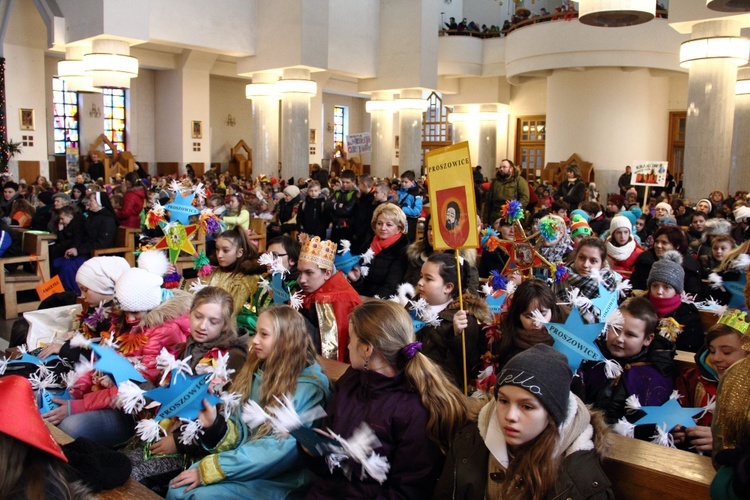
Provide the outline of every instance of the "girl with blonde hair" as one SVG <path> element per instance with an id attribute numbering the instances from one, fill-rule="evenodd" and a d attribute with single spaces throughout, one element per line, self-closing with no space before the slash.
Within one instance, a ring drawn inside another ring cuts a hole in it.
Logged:
<path id="1" fill-rule="evenodd" d="M 307 498 L 426 498 L 430 496 L 443 463 L 443 453 L 468 417 L 470 402 L 444 374 L 440 368 L 420 352 L 421 344 L 417 343 L 409 314 L 397 302 L 374 300 L 363 303 L 353 310 L 350 317 L 349 348 L 351 366 L 336 383 L 336 394 L 328 407 L 328 417 L 324 427 L 348 439 L 363 421 L 372 428 L 380 444 L 374 451 L 388 460 L 390 471 L 383 484 L 360 474 L 359 465 L 354 464 L 349 480 L 338 468 L 331 473 L 321 460 L 316 471 L 322 479 L 314 486 Z"/>
<path id="2" fill-rule="evenodd" d="M 302 493 L 314 477 L 299 464 L 296 440 L 291 437 L 281 439 L 273 434 L 267 423 L 253 430 L 244 423 L 238 411 L 227 420 L 205 401 L 200 420 L 205 432 L 201 437 L 201 445 L 211 453 L 173 479 L 167 498 L 173 499 L 192 498 L 281 498 Z M 253 338 L 253 346 L 242 369 L 233 382 L 233 390 L 242 395 L 242 404 L 252 399 L 263 408 L 280 406 L 277 399 L 285 395 L 291 395 L 296 413 L 301 414 L 319 405 L 324 405 L 329 398 L 328 380 L 317 363 L 314 350 L 303 317 L 290 306 L 270 306 L 258 317 L 256 334 Z"/>

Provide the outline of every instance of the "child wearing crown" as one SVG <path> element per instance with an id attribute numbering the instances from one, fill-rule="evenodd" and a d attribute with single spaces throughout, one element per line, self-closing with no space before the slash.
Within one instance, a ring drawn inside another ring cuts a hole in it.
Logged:
<path id="1" fill-rule="evenodd" d="M 748 353 L 743 347 L 743 338 L 750 348 L 750 325 L 747 321 L 746 313 L 735 309 L 730 309 L 725 312 L 714 326 L 708 329 L 705 340 L 705 344 L 695 356 L 695 365 L 682 371 L 676 379 L 675 386 L 682 396 L 679 400 L 683 407 L 706 407 L 716 396 L 718 383 L 728 368 L 738 361 L 747 357 Z M 699 418 L 696 426 L 686 428 L 678 427 L 673 432 L 676 444 L 684 443 L 687 448 L 705 452 L 713 451 L 713 439 L 711 428 L 714 413 L 711 409 Z"/>
<path id="2" fill-rule="evenodd" d="M 302 307 L 300 311 L 314 328 L 313 343 L 317 352 L 327 358 L 348 363 L 348 339 L 349 315 L 354 308 L 363 301 L 343 274 L 334 268 L 334 259 L 337 245 L 331 241 L 322 240 L 317 236 L 304 242 L 297 266 L 299 274 L 298 282 L 304 294 Z"/>

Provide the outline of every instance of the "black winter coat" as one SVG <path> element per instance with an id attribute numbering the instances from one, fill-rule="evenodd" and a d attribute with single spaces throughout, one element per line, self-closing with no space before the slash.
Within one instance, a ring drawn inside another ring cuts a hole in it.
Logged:
<path id="1" fill-rule="evenodd" d="M 586 199 L 586 185 L 579 178 L 573 183 L 569 183 L 567 180 L 562 182 L 559 187 L 554 196 L 557 199 L 561 198 L 569 205 L 568 212 L 578 208 L 578 205 Z"/>
<path id="2" fill-rule="evenodd" d="M 630 278 L 630 282 L 634 290 L 648 290 L 648 277 L 653 264 L 658 260 L 653 248 L 643 252 L 635 261 L 634 270 Z M 686 293 L 696 295 L 696 300 L 701 300 L 703 297 L 703 287 L 701 279 L 700 265 L 697 260 L 688 254 L 682 252 L 683 261 L 682 266 L 685 272 L 684 289 Z"/>
<path id="3" fill-rule="evenodd" d="M 299 227 L 299 231 L 306 233 L 311 237 L 318 236 L 324 240 L 326 236 L 326 230 L 330 221 L 327 213 L 324 209 L 326 199 L 322 196 L 315 199 L 308 198 L 302 203 L 298 212 L 297 219 Z"/>
<path id="4" fill-rule="evenodd" d="M 356 255 L 364 253 L 375 234 L 372 228 L 372 219 L 375 209 L 379 205 L 374 203 L 374 194 L 371 190 L 371 192 L 363 194 L 360 197 L 355 210 L 354 233 L 354 240 L 352 243 L 352 253 Z"/>
<path id="5" fill-rule="evenodd" d="M 695 305 L 683 302 L 680 306 L 667 316 L 672 318 L 683 326 L 683 331 L 678 336 L 675 342 L 677 349 L 695 353 L 704 345 L 705 335 L 700 315 Z"/>
<path id="6" fill-rule="evenodd" d="M 91 256 L 94 250 L 98 249 L 114 247 L 116 242 L 116 236 L 118 224 L 117 220 L 114 214 L 106 208 L 103 208 L 97 212 L 88 212 L 85 222 L 85 237 L 82 243 L 76 246 L 79 256 L 86 257 Z"/>
<path id="7" fill-rule="evenodd" d="M 408 236 L 402 233 L 400 238 L 393 244 L 375 256 L 369 266 L 369 271 L 367 276 L 352 284 L 360 295 L 371 297 L 376 295 L 382 299 L 386 299 L 396 294 L 398 286 L 403 282 L 407 267 L 407 257 L 406 252 L 408 244 Z"/>
<path id="8" fill-rule="evenodd" d="M 68 249 L 73 248 L 78 248 L 80 253 L 80 248 L 86 236 L 86 218 L 80 212 L 76 212 L 70 223 L 61 230 L 56 231 L 57 237 L 55 244 L 50 246 L 50 254 L 51 260 L 63 256 Z"/>

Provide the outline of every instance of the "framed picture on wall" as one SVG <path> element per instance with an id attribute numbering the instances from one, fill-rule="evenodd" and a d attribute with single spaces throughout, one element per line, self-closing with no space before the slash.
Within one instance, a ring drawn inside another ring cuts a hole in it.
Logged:
<path id="1" fill-rule="evenodd" d="M 315 145 L 317 141 L 317 130 L 315 129 L 310 129 L 309 132 L 309 144 L 311 145 Z"/>
<path id="2" fill-rule="evenodd" d="M 197 139 L 201 139 L 202 137 L 202 122 L 200 121 L 192 121 L 192 138 Z"/>
<path id="3" fill-rule="evenodd" d="M 19 108 L 19 114 L 20 130 L 25 130 L 34 131 L 35 127 L 34 110 L 25 108 Z"/>

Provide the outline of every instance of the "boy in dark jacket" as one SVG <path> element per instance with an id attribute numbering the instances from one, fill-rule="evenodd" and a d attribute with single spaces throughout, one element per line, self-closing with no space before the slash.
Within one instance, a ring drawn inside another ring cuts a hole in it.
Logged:
<path id="1" fill-rule="evenodd" d="M 641 415 L 626 412 L 625 404 L 628 397 L 635 395 L 642 406 L 660 406 L 668 400 L 673 390 L 675 369 L 674 361 L 675 345 L 668 339 L 654 334 L 658 319 L 654 306 L 646 298 L 630 298 L 620 305 L 619 310 L 624 318 L 620 325 L 612 325 L 608 327 L 606 337 L 597 339 L 597 343 L 606 359 L 615 361 L 623 370 L 619 376 L 607 369 L 607 362 L 584 361 L 578 371 L 582 387 L 576 389 L 584 402 L 604 411 L 607 424 L 613 424 L 623 417 L 635 422 Z"/>
<path id="2" fill-rule="evenodd" d="M 355 254 L 362 254 L 369 248 L 374 232 L 371 228 L 372 224 L 372 217 L 376 206 L 375 199 L 375 194 L 377 190 L 374 186 L 374 181 L 371 175 L 367 174 L 359 175 L 358 184 L 360 194 L 356 210 L 354 230 L 354 240 L 352 243 L 352 252 Z"/>
<path id="3" fill-rule="evenodd" d="M 398 204 L 406 216 L 407 220 L 407 234 L 409 243 L 415 241 L 418 222 L 422 209 L 422 198 L 420 195 L 420 189 L 415 180 L 415 173 L 411 170 L 404 172 L 401 176 L 401 187 L 399 190 L 399 199 Z"/>
<path id="4" fill-rule="evenodd" d="M 329 221 L 325 209 L 326 199 L 322 196 L 320 182 L 313 180 L 308 183 L 306 197 L 302 204 L 297 218 L 299 225 L 299 232 L 306 233 L 311 237 L 318 236 L 324 240 Z"/>
<path id="5" fill-rule="evenodd" d="M 330 217 L 332 224 L 332 228 L 330 240 L 338 244 L 343 239 L 352 240 L 354 219 L 358 200 L 355 186 L 356 182 L 356 175 L 353 170 L 347 169 L 341 173 L 341 189 L 335 191 L 326 203 L 326 210 Z"/>

